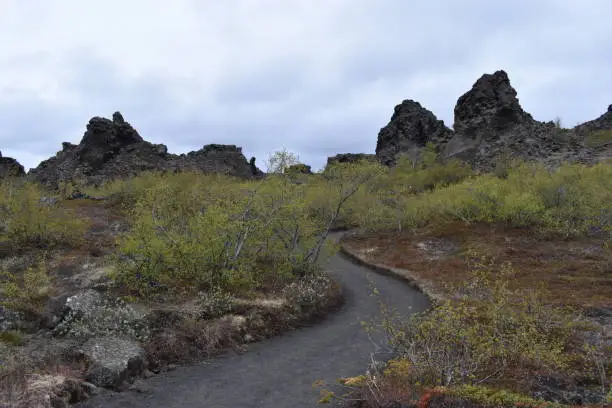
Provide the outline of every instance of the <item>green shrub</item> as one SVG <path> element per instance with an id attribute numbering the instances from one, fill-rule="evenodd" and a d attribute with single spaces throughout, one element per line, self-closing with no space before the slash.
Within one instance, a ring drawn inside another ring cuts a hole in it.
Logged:
<path id="1" fill-rule="evenodd" d="M 25 182 L 11 182 L 3 181 L 0 185 L 0 225 L 4 225 L 4 230 L 0 234 L 0 239 L 7 239 L 16 250 L 26 246 L 35 246 L 48 248 L 67 245 L 72 246 L 79 245 L 88 226 L 85 221 L 75 216 L 72 212 L 55 206 L 50 206 L 40 202 L 45 193 L 37 184 Z"/>
<path id="2" fill-rule="evenodd" d="M 562 310 L 549 308 L 544 305 L 537 291 L 517 293 L 509 289 L 508 283 L 514 273 L 508 264 L 498 265 L 472 251 L 470 257 L 471 277 L 459 291 L 479 300 L 480 304 L 475 306 L 468 298 L 443 302 L 427 312 L 410 316 L 407 320 L 400 318 L 387 318 L 382 324 L 393 345 L 410 364 L 413 383 L 425 386 L 445 386 L 465 384 L 475 385 L 485 380 L 501 378 L 512 372 L 526 372 L 533 366 L 554 371 L 567 369 L 572 357 L 566 353 L 575 330 L 571 316 Z"/>
<path id="3" fill-rule="evenodd" d="M 303 184 L 295 184 L 285 177 L 270 177 L 262 181 L 245 181 L 225 177 L 200 175 L 197 179 L 189 175 L 180 174 L 162 177 L 150 187 L 144 189 L 130 213 L 131 230 L 121 238 L 118 260 L 120 264 L 114 277 L 119 283 L 141 295 L 159 291 L 208 291 L 218 288 L 224 291 L 237 291 L 271 285 L 282 286 L 285 281 L 297 278 L 309 270 L 309 264 L 315 263 L 320 254 L 326 254 L 326 236 L 336 209 L 331 204 L 339 201 L 342 197 L 324 196 L 326 189 Z"/>
<path id="4" fill-rule="evenodd" d="M 459 397 L 463 397 L 473 401 L 487 406 L 502 407 L 545 408 L 561 408 L 567 406 L 562 404 L 535 399 L 525 395 L 504 390 L 489 387 L 481 385 L 469 385 L 465 384 L 460 386 L 454 387 L 448 390 L 447 394 Z"/>
<path id="5" fill-rule="evenodd" d="M 417 227 L 432 223 L 442 224 L 448 222 L 463 221 L 467 223 L 482 222 L 501 222 L 514 227 L 529 226 L 537 227 L 544 231 L 569 236 L 573 236 L 595 232 L 610 233 L 612 226 L 612 166 L 602 163 L 592 167 L 565 165 L 551 173 L 539 165 L 523 164 L 509 171 L 507 178 L 501 179 L 492 175 L 482 175 L 457 184 L 439 188 L 406 201 L 403 213 L 405 226 Z"/>
<path id="6" fill-rule="evenodd" d="M 48 274 L 44 260 L 42 260 L 35 266 L 27 268 L 23 273 L 15 273 L 4 270 L 0 270 L 0 306 L 6 307 L 12 310 L 26 312 L 37 312 L 41 310 L 45 301 L 52 293 L 52 289 L 51 280 Z"/>
<path id="7" fill-rule="evenodd" d="M 10 345 L 16 346 L 20 346 L 24 344 L 24 338 L 22 332 L 11 330 L 6 331 L 0 331 L 0 341 Z"/>

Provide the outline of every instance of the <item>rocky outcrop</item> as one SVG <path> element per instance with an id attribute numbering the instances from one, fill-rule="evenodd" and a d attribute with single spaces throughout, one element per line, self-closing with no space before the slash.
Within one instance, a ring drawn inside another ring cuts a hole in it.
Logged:
<path id="1" fill-rule="evenodd" d="M 352 163 L 357 162 L 362 160 L 375 161 L 377 160 L 377 156 L 373 154 L 355 153 L 345 153 L 341 154 L 337 154 L 336 156 L 328 157 L 326 166 L 337 163 Z"/>
<path id="2" fill-rule="evenodd" d="M 181 155 L 169 154 L 166 146 L 162 144 L 153 144 L 144 140 L 137 131 L 123 117 L 119 112 L 115 112 L 111 120 L 100 117 L 93 117 L 89 122 L 81 142 L 77 145 L 66 142 L 62 143 L 62 150 L 53 157 L 40 163 L 38 167 L 28 173 L 29 178 L 55 188 L 60 182 L 75 181 L 81 183 L 99 185 L 108 180 L 133 176 L 144 171 L 195 171 L 222 173 L 249 178 L 260 176 L 262 172 L 254 166 L 254 159 L 249 163 L 241 152 L 241 148 L 231 145 L 207 145 L 197 151 Z"/>
<path id="3" fill-rule="evenodd" d="M 442 156 L 446 158 L 454 157 L 468 161 L 482 168 L 491 168 L 497 158 L 503 154 L 516 157 L 543 159 L 562 150 L 565 141 L 557 135 L 559 130 L 552 122 L 545 123 L 537 121 L 520 106 L 516 90 L 512 87 L 505 71 L 501 70 L 491 74 L 486 74 L 476 81 L 471 90 L 460 97 L 455 107 L 454 128 L 454 135 L 442 150 Z"/>
<path id="4" fill-rule="evenodd" d="M 263 176 L 263 172 L 256 167 L 255 162 L 255 158 L 251 158 L 248 164 L 241 148 L 234 145 L 209 144 L 204 146 L 202 149 L 178 156 L 173 156 L 170 161 L 171 167 L 180 170 L 202 171 L 208 173 L 221 173 L 239 176 L 248 178 Z"/>
<path id="5" fill-rule="evenodd" d="M 379 133 L 376 149 L 376 155 L 384 165 L 393 165 L 399 153 L 405 154 L 415 160 L 419 153 L 429 142 L 438 146 L 448 141 L 452 135 L 452 130 L 448 128 L 430 111 L 421 106 L 418 102 L 411 100 L 405 100 L 394 108 L 394 112 L 388 125 L 382 128 Z"/>
<path id="6" fill-rule="evenodd" d="M 0 179 L 10 178 L 15 177 L 19 177 L 25 175 L 25 171 L 23 166 L 16 160 L 12 158 L 8 157 L 3 157 L 0 151 Z"/>
<path id="7" fill-rule="evenodd" d="M 540 160 L 549 163 L 564 161 L 594 162 L 606 155 L 600 152 L 594 153 L 585 144 L 586 137 L 593 132 L 612 128 L 612 106 L 600 118 L 580 125 L 573 129 L 561 129 L 552 122 L 540 122 L 523 110 L 506 72 L 500 69 L 492 74 L 485 74 L 475 82 L 471 89 L 458 99 L 454 112 L 454 129 L 450 130 L 429 111 L 416 102 L 408 99 L 397 106 L 389 124 L 379 131 L 376 154 L 383 164 L 393 165 L 399 154 L 406 154 L 413 159 L 418 158 L 419 153 L 428 142 L 433 143 L 443 159 L 456 158 L 469 162 L 478 168 L 487 170 L 493 167 L 501 156 Z"/>
<path id="8" fill-rule="evenodd" d="M 574 129 L 579 136 L 583 136 L 587 135 L 592 132 L 604 130 L 612 130 L 612 104 L 608 106 L 608 107 L 606 112 L 596 119 L 577 125 Z"/>
<path id="9" fill-rule="evenodd" d="M 86 380 L 97 386 L 118 389 L 128 378 L 139 375 L 147 368 L 146 354 L 143 348 L 135 341 L 109 336 L 91 339 L 84 343 L 79 352 L 88 367 L 86 374 Z"/>

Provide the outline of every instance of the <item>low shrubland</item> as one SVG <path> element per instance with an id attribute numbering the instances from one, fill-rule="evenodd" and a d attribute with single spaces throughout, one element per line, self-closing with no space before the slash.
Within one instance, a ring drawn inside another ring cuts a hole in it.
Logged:
<path id="1" fill-rule="evenodd" d="M 383 320 L 368 323 L 367 330 L 380 330 L 387 334 L 390 350 L 396 357 L 381 368 L 376 368 L 361 376 L 342 379 L 346 394 L 322 390 L 323 402 L 335 399 L 366 402 L 368 407 L 382 407 L 392 403 L 418 403 L 423 406 L 455 406 L 550 407 L 602 403 L 610 391 L 609 377 L 612 366 L 608 358 L 612 350 L 595 327 L 583 320 L 574 308 L 547 305 L 544 287 L 513 289 L 509 283 L 515 278 L 516 272 L 510 264 L 500 264 L 474 249 L 467 252 L 470 277 L 452 290 L 460 296 L 437 303 L 431 310 L 407 317 L 399 315 L 381 301 Z M 586 342 L 581 336 L 585 331 L 591 334 Z"/>
<path id="2" fill-rule="evenodd" d="M 326 173 L 307 183 L 296 183 L 289 177 L 281 175 L 271 176 L 262 181 L 247 181 L 218 176 L 206 176 L 191 174 L 171 174 L 159 177 L 155 183 L 142 189 L 129 214 L 131 229 L 121 237 L 116 260 L 118 264 L 113 278 L 134 296 L 146 296 L 161 292 L 233 291 L 242 293 L 262 289 L 277 289 L 316 270 L 321 256 L 327 254 L 333 245 L 327 238 L 336 221 L 345 202 L 375 173 L 368 166 L 347 166 L 328 169 Z"/>
<path id="3" fill-rule="evenodd" d="M 33 183 L 16 180 L 4 180 L 0 185 L 0 242 L 6 243 L 11 253 L 30 248 L 39 248 L 43 249 L 78 245 L 88 225 L 81 218 L 75 217 L 72 212 L 54 205 L 53 198 L 41 187 Z M 49 202 L 44 201 L 46 196 Z"/>
<path id="4" fill-rule="evenodd" d="M 368 204 L 360 208 L 360 217 L 356 224 L 366 230 L 398 230 L 447 224 L 459 221 L 467 223 L 500 223 L 513 227 L 533 227 L 534 231 L 571 237 L 597 233 L 609 235 L 612 227 L 612 210 L 609 204 L 612 200 L 612 166 L 601 163 L 591 167 L 566 164 L 553 171 L 534 163 L 522 163 L 510 169 L 506 177 L 502 178 L 489 174 L 462 177 L 443 184 L 438 183 L 432 189 L 416 194 L 408 189 L 405 182 L 391 182 L 391 186 L 383 186 L 371 193 Z"/>
<path id="5" fill-rule="evenodd" d="M 409 269 L 419 278 L 442 288 L 447 300 L 437 304 L 427 313 L 408 317 L 387 315 L 381 325 L 399 357 L 394 367 L 403 367 L 402 376 L 379 372 L 352 378 L 342 382 L 353 392 L 350 398 L 364 401 L 371 407 L 381 407 L 392 401 L 416 402 L 423 406 L 555 406 L 562 404 L 602 403 L 610 392 L 611 349 L 608 334 L 583 315 L 587 310 L 605 306 L 609 282 L 609 243 L 612 236 L 612 168 L 607 162 L 591 166 L 565 164 L 553 171 L 532 162 L 511 162 L 500 171 L 483 174 L 447 170 L 456 164 L 433 164 L 432 175 L 442 174 L 441 180 L 412 188 L 414 182 L 401 181 L 394 170 L 410 181 L 416 170 L 393 169 L 366 187 L 370 193 L 363 201 L 351 203 L 361 215 L 351 220 L 362 232 L 351 238 L 351 244 L 375 263 Z M 445 240 L 456 241 L 456 247 L 447 255 L 423 256 L 423 248 Z M 517 269 L 509 263 L 495 263 L 485 256 L 488 248 L 501 257 L 511 258 L 530 270 Z M 469 273 L 460 272 L 459 265 L 465 265 Z M 421 172 L 428 173 L 428 166 L 422 166 Z M 454 179 L 443 175 L 458 174 Z"/>
<path id="6" fill-rule="evenodd" d="M 499 239 L 512 239 L 517 231 L 533 240 L 531 246 L 589 238 L 607 252 L 612 230 L 612 166 L 602 163 L 590 167 L 566 164 L 553 171 L 535 163 L 515 163 L 490 174 L 480 174 L 458 161 L 438 161 L 431 146 L 417 163 L 403 157 L 390 169 L 372 162 L 334 164 L 321 173 L 279 171 L 260 180 L 242 180 L 226 176 L 189 173 L 150 173 L 97 187 L 64 185 L 55 200 L 40 200 L 52 194 L 31 183 L 3 181 L 0 191 L 1 243 L 3 252 L 37 251 L 36 261 L 15 270 L 3 267 L 0 276 L 3 307 L 26 313 L 39 310 L 53 290 L 54 280 L 45 253 L 58 249 L 79 248 L 90 224 L 65 202 L 77 188 L 90 196 L 105 197 L 104 202 L 84 203 L 119 211 L 127 226 L 112 236 L 113 254 L 105 261 L 112 265 L 110 292 L 123 298 L 124 321 L 131 321 L 130 302 L 157 306 L 192 300 L 194 313 L 180 316 L 171 309 L 161 311 L 151 330 L 142 331 L 147 350 L 159 361 L 177 361 L 190 348 L 215 349 L 244 341 L 246 331 L 268 335 L 296 323 L 299 317 L 313 318 L 335 302 L 326 297 L 339 291 L 321 269 L 318 262 L 338 249 L 328 238 L 334 228 L 352 228 L 385 240 L 387 255 L 394 245 L 412 258 L 413 251 L 401 238 L 417 236 L 419 231 L 456 231 L 495 228 Z M 381 326 L 398 356 L 384 371 L 346 380 L 344 384 L 374 407 L 386 400 L 421 400 L 421 405 L 465 404 L 543 406 L 523 378 L 552 382 L 561 377 L 602 387 L 600 394 L 609 392 L 609 354 L 601 335 L 582 321 L 581 306 L 601 306 L 609 267 L 598 261 L 575 267 L 578 272 L 592 266 L 601 269 L 588 279 L 601 287 L 585 286 L 585 277 L 567 273 L 562 278 L 541 278 L 550 288 L 537 288 L 527 262 L 514 265 L 492 263 L 471 250 L 469 243 L 461 242 L 458 256 L 465 260 L 469 273 L 465 276 L 452 269 L 415 257 L 411 267 L 440 267 L 426 277 L 456 286 L 444 289 L 450 298 L 427 313 L 405 318 L 389 313 Z M 58 325 L 58 333 L 105 334 L 114 317 L 100 318 L 97 324 Z M 1 336 L 2 347 L 12 347 L 24 341 L 20 332 L 8 329 Z M 573 310 L 549 300 L 571 289 Z M 272 299 L 279 304 L 271 308 L 256 306 L 249 313 L 244 304 L 255 304 L 262 299 Z M 122 334 L 132 334 L 132 326 L 119 328 Z M 264 328 L 264 319 L 273 320 L 274 328 Z M 550 265 L 564 261 L 551 257 Z M 593 341 L 585 344 L 584 333 Z"/>

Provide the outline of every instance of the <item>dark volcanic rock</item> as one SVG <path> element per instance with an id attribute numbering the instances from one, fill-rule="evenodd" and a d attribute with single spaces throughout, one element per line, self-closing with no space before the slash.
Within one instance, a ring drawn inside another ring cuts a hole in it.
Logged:
<path id="1" fill-rule="evenodd" d="M 552 136 L 555 129 L 554 124 L 538 122 L 522 109 L 519 103 L 516 90 L 512 87 L 505 71 L 500 70 L 492 74 L 486 74 L 476 81 L 471 90 L 460 97 L 455 108 L 454 136 L 443 149 L 443 157 L 456 157 L 486 167 L 490 167 L 495 158 L 504 153 L 541 157 L 545 157 L 555 151 L 559 150 L 560 146 L 555 146 L 555 140 Z"/>
<path id="2" fill-rule="evenodd" d="M 416 102 L 409 100 L 397 106 L 390 122 L 379 134 L 376 152 L 382 163 L 393 165 L 398 154 L 407 154 L 412 160 L 416 159 L 427 143 L 432 142 L 443 159 L 456 158 L 464 160 L 481 169 L 488 170 L 495 166 L 501 157 L 531 159 L 543 161 L 549 164 L 560 160 L 589 161 L 593 154 L 584 149 L 575 129 L 560 129 L 552 122 L 541 122 L 536 120 L 520 106 L 516 91 L 511 85 L 507 74 L 502 69 L 492 74 L 485 74 L 475 82 L 471 89 L 458 99 L 454 112 L 454 130 L 450 130 L 429 111 Z M 588 131 L 612 127 L 612 113 L 608 112 L 594 121 L 582 125 L 577 130 Z"/>
<path id="3" fill-rule="evenodd" d="M 357 162 L 362 160 L 377 161 L 377 156 L 372 154 L 356 153 L 358 154 L 352 153 L 345 153 L 343 154 L 338 154 L 332 157 L 328 157 L 327 162 L 327 166 L 336 163 L 350 163 Z"/>
<path id="4" fill-rule="evenodd" d="M 508 77 L 505 71 L 501 70 L 491 74 L 486 74 L 476 81 L 471 90 L 466 93 L 459 98 L 456 105 L 454 127 L 455 132 L 468 137 L 474 137 L 485 130 L 503 131 L 534 119 L 522 109 L 517 98 L 517 92 L 511 85 Z"/>
<path id="5" fill-rule="evenodd" d="M 166 145 L 149 143 L 127 122 L 119 112 L 115 112 L 111 120 L 97 116 L 90 120 L 81 142 L 77 145 L 66 142 L 62 143 L 62 150 L 53 157 L 40 163 L 38 167 L 28 173 L 29 178 L 55 188 L 61 182 L 72 181 L 98 185 L 112 179 L 130 177 L 145 171 L 195 171 L 224 173 L 235 176 L 251 178 L 262 175 L 260 171 L 246 160 L 239 147 L 231 145 L 206 145 L 200 150 L 184 155 L 169 155 Z"/>
<path id="6" fill-rule="evenodd" d="M 0 151 L 0 179 L 12 177 L 19 177 L 25 175 L 25 171 L 23 166 L 16 160 L 12 158 L 8 157 L 3 157 Z"/>
<path id="7" fill-rule="evenodd" d="M 210 144 L 204 146 L 199 150 L 190 152 L 179 157 L 174 157 L 171 161 L 174 167 L 183 170 L 201 171 L 208 173 L 221 173 L 231 175 L 236 175 L 249 178 L 264 175 L 255 165 L 255 159 L 251 158 L 251 162 L 247 162 L 241 148 L 234 145 Z"/>
<path id="8" fill-rule="evenodd" d="M 411 100 L 405 100 L 394 108 L 394 112 L 388 125 L 381 129 L 378 135 L 376 150 L 376 155 L 384 165 L 393 165 L 399 153 L 407 154 L 415 160 L 419 152 L 430 142 L 438 146 L 449 140 L 452 135 L 452 131 L 430 111 L 421 106 L 418 102 Z"/>
<path id="9" fill-rule="evenodd" d="M 612 130 L 612 105 L 609 105 L 606 113 L 602 114 L 599 118 L 583 123 L 579 125 L 574 128 L 577 134 L 582 135 L 587 134 L 590 132 L 602 130 Z"/>

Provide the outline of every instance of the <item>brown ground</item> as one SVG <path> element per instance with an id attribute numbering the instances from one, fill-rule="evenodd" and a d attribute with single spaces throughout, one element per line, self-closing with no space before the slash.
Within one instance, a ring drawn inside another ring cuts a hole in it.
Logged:
<path id="1" fill-rule="evenodd" d="M 366 255 L 367 261 L 409 270 L 420 279 L 432 283 L 444 292 L 444 283 L 459 283 L 468 277 L 468 269 L 464 255 L 469 246 L 477 246 L 480 250 L 491 255 L 498 263 L 511 262 L 515 274 L 512 280 L 512 286 L 524 288 L 534 288 L 541 284 L 547 291 L 547 301 L 551 303 L 577 306 L 581 308 L 612 307 L 612 250 L 606 248 L 601 239 L 593 238 L 571 239 L 543 238 L 526 229 L 511 229 L 500 226 L 455 224 L 441 229 L 432 229 L 398 234 L 363 234 L 346 239 L 345 246 Z"/>

